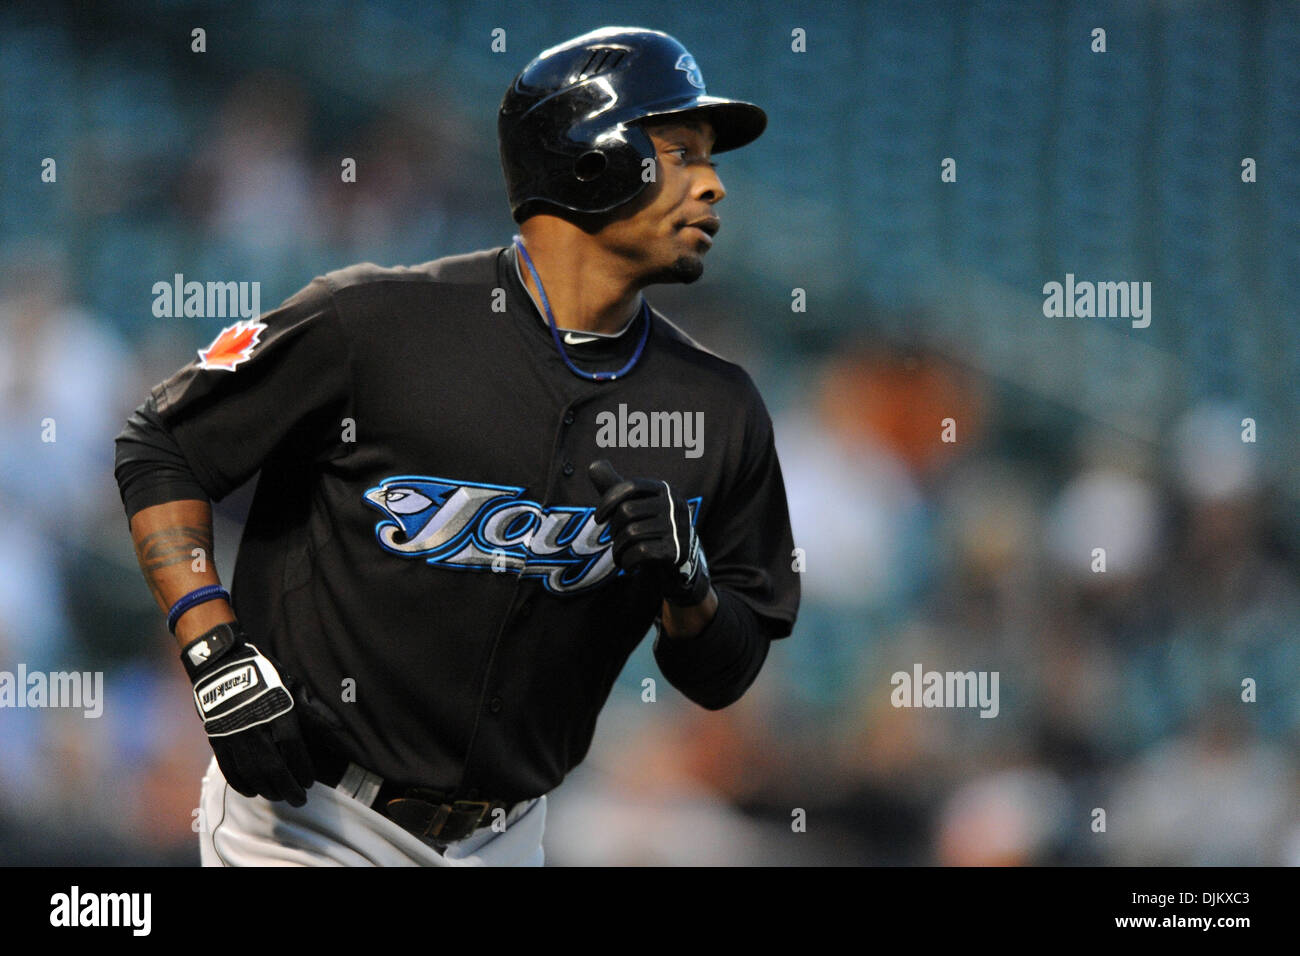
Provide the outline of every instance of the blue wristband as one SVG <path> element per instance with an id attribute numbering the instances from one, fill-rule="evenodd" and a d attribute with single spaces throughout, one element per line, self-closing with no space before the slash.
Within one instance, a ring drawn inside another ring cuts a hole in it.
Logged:
<path id="1" fill-rule="evenodd" d="M 180 617 L 187 611 L 193 607 L 211 600 L 222 598 L 230 601 L 230 595 L 221 585 L 207 585 L 194 590 L 181 597 L 171 608 L 167 617 L 167 625 L 170 632 L 175 635 L 175 626 Z"/>

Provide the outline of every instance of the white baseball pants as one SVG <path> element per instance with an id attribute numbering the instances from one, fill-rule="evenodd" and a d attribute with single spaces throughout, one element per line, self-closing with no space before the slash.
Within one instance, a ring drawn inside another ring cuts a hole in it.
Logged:
<path id="1" fill-rule="evenodd" d="M 545 859 L 542 844 L 546 812 L 546 795 L 514 805 L 506 816 L 504 832 L 485 825 L 441 852 L 351 795 L 347 777 L 336 789 L 317 783 L 307 790 L 307 804 L 295 809 L 286 802 L 244 797 L 228 785 L 214 757 L 203 780 L 199 823 L 202 866 L 542 866 Z"/>

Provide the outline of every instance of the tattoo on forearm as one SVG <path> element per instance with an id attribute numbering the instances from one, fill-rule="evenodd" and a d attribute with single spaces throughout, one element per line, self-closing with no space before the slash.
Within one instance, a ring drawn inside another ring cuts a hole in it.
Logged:
<path id="1" fill-rule="evenodd" d="M 212 545 L 212 533 L 210 529 L 202 526 L 176 526 L 157 531 L 142 538 L 135 544 L 136 555 L 147 582 L 156 600 L 162 602 L 161 592 L 154 574 L 164 568 L 194 560 L 194 549 L 198 548 L 210 560 Z"/>

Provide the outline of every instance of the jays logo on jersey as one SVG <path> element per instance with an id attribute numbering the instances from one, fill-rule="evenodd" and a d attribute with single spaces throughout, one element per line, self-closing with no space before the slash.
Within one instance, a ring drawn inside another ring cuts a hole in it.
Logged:
<path id="1" fill-rule="evenodd" d="M 392 476 L 365 493 L 365 502 L 387 516 L 374 527 L 379 545 L 392 554 L 425 559 L 430 565 L 467 570 L 509 570 L 528 577 L 539 577 L 550 592 L 569 593 L 593 587 L 612 574 L 623 574 L 614 564 L 608 525 L 594 521 L 595 508 L 563 506 L 547 507 L 520 497 L 524 488 L 453 480 L 426 476 Z M 692 525 L 697 519 L 701 497 L 688 500 Z"/>

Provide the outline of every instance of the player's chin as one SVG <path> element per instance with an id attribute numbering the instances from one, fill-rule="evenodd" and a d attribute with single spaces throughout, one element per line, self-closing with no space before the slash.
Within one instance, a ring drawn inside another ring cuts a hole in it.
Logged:
<path id="1" fill-rule="evenodd" d="M 688 284 L 695 282 L 702 276 L 704 269 L 703 257 L 699 254 L 685 254 L 677 257 L 670 270 L 673 276 L 673 281 Z"/>
<path id="2" fill-rule="evenodd" d="M 703 256 L 701 252 L 693 251 L 684 251 L 680 250 L 671 262 L 661 267 L 652 278 L 653 283 L 672 283 L 689 284 L 695 282 L 702 276 L 704 269 Z"/>

